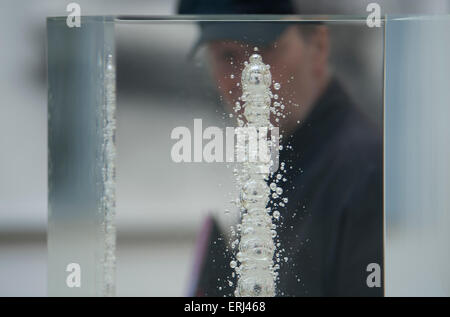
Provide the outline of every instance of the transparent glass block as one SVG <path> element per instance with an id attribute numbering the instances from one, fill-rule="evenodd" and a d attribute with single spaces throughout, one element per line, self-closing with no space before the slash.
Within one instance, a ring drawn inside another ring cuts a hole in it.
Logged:
<path id="1" fill-rule="evenodd" d="M 209 48 L 198 44 L 198 25 L 214 25 L 219 29 L 239 29 L 239 25 L 256 23 L 277 27 L 282 23 L 293 25 L 325 25 L 330 33 L 330 63 L 363 113 L 373 121 L 383 139 L 384 173 L 384 207 L 376 214 L 385 221 L 379 232 L 382 237 L 385 278 L 381 287 L 389 295 L 450 295 L 448 267 L 450 260 L 447 244 L 450 238 L 447 228 L 450 223 L 448 181 L 450 156 L 448 138 L 450 61 L 449 17 L 384 17 L 380 28 L 368 28 L 365 17 L 346 16 L 182 17 L 115 16 L 111 17 L 82 17 L 80 28 L 68 28 L 65 17 L 48 19 L 48 142 L 49 178 L 48 273 L 49 296 L 104 296 L 117 295 L 196 295 L 194 288 L 201 274 L 202 257 L 198 254 L 202 244 L 201 225 L 208 211 L 213 210 L 222 230 L 227 233 L 220 240 L 229 247 L 229 226 L 239 221 L 239 212 L 230 211 L 230 200 L 239 199 L 239 193 L 234 191 L 232 164 L 210 164 L 205 162 L 181 164 L 171 161 L 170 152 L 174 141 L 169 137 L 174 127 L 183 126 L 191 127 L 195 118 L 203 118 L 203 126 L 234 126 L 234 119 L 223 107 L 225 91 L 220 94 L 221 84 L 212 80 Z M 216 286 L 219 295 L 231 295 L 238 283 L 230 279 L 230 284 L 221 279 Z M 280 264 L 283 271 L 295 270 L 291 260 L 295 255 L 289 248 Z M 81 287 L 71 287 L 71 275 L 78 264 L 81 271 Z M 298 283 L 304 293 L 313 292 L 318 287 L 298 276 Z M 309 201 L 299 206 L 296 217 L 308 218 L 308 207 L 318 201 Z M 306 247 L 312 242 L 306 229 L 299 232 L 299 244 Z M 243 61 L 236 62 L 235 71 L 220 76 L 239 79 Z M 281 284 L 276 286 L 277 296 L 286 295 Z M 233 88 L 228 94 L 237 99 L 239 88 Z M 285 212 L 280 208 L 276 218 L 285 219 Z M 365 284 L 366 268 L 358 268 Z M 289 84 L 287 78 L 281 85 L 281 90 Z M 272 289 L 265 278 L 262 286 Z M 259 284 L 250 278 L 249 285 Z M 222 256 L 214 254 L 214 262 Z M 271 70 L 281 66 L 274 63 Z"/>

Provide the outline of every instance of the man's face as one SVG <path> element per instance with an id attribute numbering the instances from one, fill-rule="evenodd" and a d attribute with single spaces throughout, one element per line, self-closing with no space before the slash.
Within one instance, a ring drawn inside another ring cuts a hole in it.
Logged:
<path id="1" fill-rule="evenodd" d="M 317 97 L 321 78 L 327 70 L 327 61 L 328 51 L 324 52 L 316 38 L 321 35 L 312 34 L 307 38 L 298 30 L 299 26 L 289 26 L 281 35 L 277 41 L 268 47 L 263 48 L 259 47 L 257 53 L 261 55 L 265 64 L 269 64 L 273 81 L 281 84 L 280 91 L 271 87 L 273 93 L 279 96 L 278 101 L 284 105 L 284 112 L 286 118 L 280 120 L 280 125 L 289 129 L 298 121 L 299 113 L 307 111 Z M 253 46 L 237 42 L 223 41 L 215 41 L 208 44 L 213 75 L 216 80 L 220 92 L 226 102 L 227 110 L 232 112 L 233 106 L 242 93 L 240 79 L 244 64 L 255 51 Z M 328 37 L 325 38 L 328 44 Z M 279 124 L 273 121 L 275 125 Z"/>

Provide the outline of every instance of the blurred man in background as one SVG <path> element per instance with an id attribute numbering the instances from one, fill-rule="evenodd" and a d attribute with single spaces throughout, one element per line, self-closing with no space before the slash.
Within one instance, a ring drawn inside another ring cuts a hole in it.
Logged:
<path id="1" fill-rule="evenodd" d="M 238 85 L 243 65 L 256 47 L 264 62 L 270 65 L 273 81 L 281 83 L 281 89 L 276 92 L 284 106 L 285 118 L 276 123 L 284 136 L 280 159 L 287 167 L 286 179 L 282 186 L 289 203 L 285 208 L 278 208 L 282 217 L 277 229 L 283 257 L 288 260 L 281 264 L 277 286 L 277 296 L 383 296 L 382 287 L 369 287 L 367 281 L 369 264 L 374 263 L 382 267 L 383 255 L 382 134 L 355 106 L 331 71 L 328 62 L 330 46 L 328 27 L 320 23 L 260 22 L 200 22 L 201 36 L 195 48 L 204 43 L 207 47 L 213 76 L 230 112 L 241 91 Z M 216 296 L 231 295 L 236 284 L 229 263 L 232 257 L 218 225 L 212 220 L 206 231 L 208 238 L 204 244 L 197 282 L 193 296 Z M 220 1 L 182 0 L 179 6 L 179 14 L 296 14 L 291 1 L 249 1 L 227 0 Z"/>

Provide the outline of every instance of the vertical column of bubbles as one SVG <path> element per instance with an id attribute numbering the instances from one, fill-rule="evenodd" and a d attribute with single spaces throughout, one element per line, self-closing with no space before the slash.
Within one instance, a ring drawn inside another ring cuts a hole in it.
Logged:
<path id="1" fill-rule="evenodd" d="M 237 226 L 240 233 L 239 249 L 236 255 L 236 260 L 230 263 L 231 267 L 235 269 L 238 279 L 237 288 L 234 292 L 236 296 L 266 297 L 275 296 L 275 281 L 276 275 L 273 258 L 275 250 L 274 239 L 276 235 L 275 226 L 270 215 L 270 210 L 267 206 L 269 201 L 270 189 L 267 183 L 270 162 L 264 162 L 260 158 L 255 161 L 249 159 L 257 149 L 251 147 L 252 138 L 258 138 L 255 134 L 249 133 L 245 143 L 245 160 L 240 165 L 236 173 L 240 194 L 240 206 L 242 214 L 241 224 Z M 262 58 L 259 54 L 253 54 L 245 65 L 241 79 L 243 94 L 241 98 L 243 102 L 245 120 L 239 120 L 239 125 L 247 128 L 256 130 L 258 135 L 271 129 L 270 116 L 272 94 L 270 90 L 271 80 L 270 66 L 263 63 Z M 240 143 L 237 143 L 237 152 L 242 151 Z M 266 149 L 270 152 L 270 146 Z"/>
<path id="2" fill-rule="evenodd" d="M 112 54 L 109 54 L 106 59 L 105 80 L 105 99 L 103 111 L 104 129 L 102 149 L 104 164 L 102 169 L 103 185 L 103 193 L 102 198 L 101 211 L 104 215 L 102 227 L 104 235 L 104 255 L 102 260 L 103 272 L 103 290 L 102 292 L 104 296 L 115 296 L 115 267 L 116 259 L 115 255 L 116 233 L 116 229 L 114 221 L 115 215 L 115 165 L 116 149 L 115 142 L 116 120 L 115 116 L 116 110 L 116 76 L 114 60 Z"/>

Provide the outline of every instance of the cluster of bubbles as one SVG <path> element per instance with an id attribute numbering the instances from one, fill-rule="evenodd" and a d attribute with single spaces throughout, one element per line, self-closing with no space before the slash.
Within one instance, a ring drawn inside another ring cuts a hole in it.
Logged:
<path id="1" fill-rule="evenodd" d="M 275 283 L 278 277 L 278 273 L 280 252 L 275 251 L 281 244 L 273 242 L 277 236 L 276 225 L 274 221 L 280 220 L 280 212 L 276 210 L 272 212 L 268 205 L 269 201 L 278 200 L 272 205 L 284 207 L 287 202 L 287 198 L 282 198 L 283 190 L 278 184 L 283 179 L 282 172 L 274 175 L 274 181 L 268 184 L 270 173 L 266 165 L 274 162 L 252 162 L 245 160 L 239 167 L 234 170 L 240 193 L 238 204 L 241 210 L 241 223 L 236 226 L 240 239 L 233 240 L 231 247 L 237 251 L 235 258 L 230 263 L 230 267 L 234 269 L 238 279 L 235 296 L 249 296 L 254 297 L 259 296 L 268 297 L 275 296 Z M 235 112 L 240 111 L 243 107 L 243 116 L 238 116 L 238 126 L 244 126 L 268 129 L 269 131 L 273 129 L 270 119 L 271 112 L 277 114 L 281 111 L 280 105 L 275 102 L 273 106 L 271 100 L 279 98 L 270 91 L 272 80 L 270 70 L 270 66 L 263 63 L 262 58 L 259 54 L 254 53 L 245 64 L 242 74 L 241 81 L 243 93 L 235 105 Z M 280 84 L 274 82 L 274 90 L 280 90 Z M 284 170 L 284 163 L 281 163 L 281 169 Z M 274 264 L 274 255 L 278 263 Z"/>

